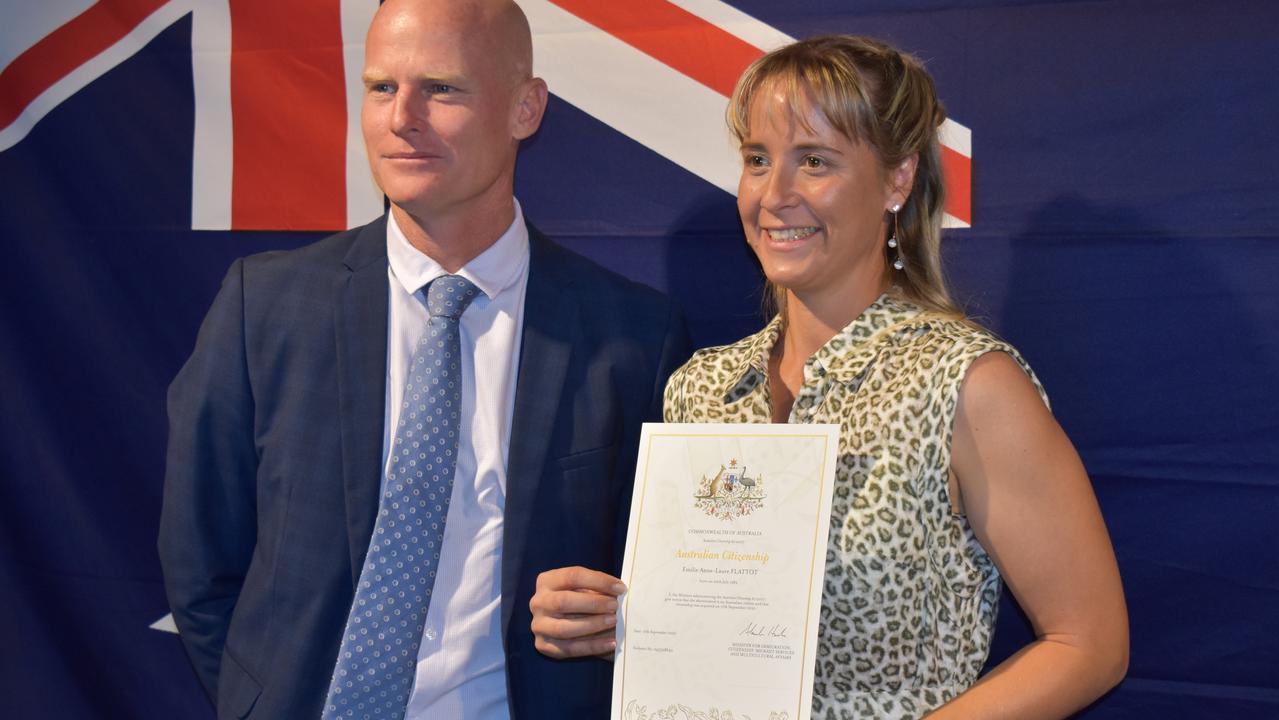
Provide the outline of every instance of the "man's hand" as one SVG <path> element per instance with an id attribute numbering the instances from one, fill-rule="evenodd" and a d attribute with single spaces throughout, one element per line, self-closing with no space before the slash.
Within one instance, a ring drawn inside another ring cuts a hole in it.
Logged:
<path id="1" fill-rule="evenodd" d="M 566 567 L 543 572 L 537 578 L 536 591 L 529 603 L 533 618 L 531 626 L 537 650 L 550 657 L 558 659 L 595 656 L 612 658 L 616 645 L 615 630 L 618 596 L 627 590 L 619 579 L 608 574 L 579 567 Z"/>

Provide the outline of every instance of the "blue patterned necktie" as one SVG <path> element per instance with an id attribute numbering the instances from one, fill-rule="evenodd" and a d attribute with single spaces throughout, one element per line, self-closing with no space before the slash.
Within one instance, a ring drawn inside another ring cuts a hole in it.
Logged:
<path id="1" fill-rule="evenodd" d="M 417 657 L 436 574 L 456 466 L 462 382 L 459 323 L 460 315 L 479 292 L 466 278 L 447 274 L 431 282 L 427 289 L 428 326 L 412 357 L 378 516 L 344 633 L 322 716 L 323 720 L 342 718 L 379 720 L 402 719 L 414 682 Z"/>

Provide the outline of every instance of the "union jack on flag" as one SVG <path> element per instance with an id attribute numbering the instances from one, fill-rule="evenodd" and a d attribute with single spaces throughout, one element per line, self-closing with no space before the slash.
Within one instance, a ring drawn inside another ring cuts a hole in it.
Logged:
<path id="1" fill-rule="evenodd" d="M 48 112 L 147 45 L 159 33 L 189 15 L 192 22 L 191 54 L 195 112 L 192 167 L 192 230 L 334 230 L 361 224 L 382 212 L 382 198 L 369 177 L 359 129 L 360 85 L 364 33 L 378 2 L 368 0 L 47 0 L 5 12 L 0 48 L 0 152 L 19 143 Z M 520 0 L 534 32 L 536 70 L 557 96 L 714 186 L 735 193 L 740 163 L 723 124 L 726 99 L 743 68 L 765 52 L 793 38 L 719 0 Z M 946 225 L 965 228 L 971 224 L 971 131 L 949 119 L 942 128 L 943 167 L 947 183 Z"/>

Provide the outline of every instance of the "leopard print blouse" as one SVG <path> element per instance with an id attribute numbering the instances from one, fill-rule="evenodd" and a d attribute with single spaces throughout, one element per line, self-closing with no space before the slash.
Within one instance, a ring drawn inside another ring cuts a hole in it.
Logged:
<path id="1" fill-rule="evenodd" d="M 809 358 L 788 422 L 838 423 L 841 435 L 821 613 L 812 717 L 828 720 L 919 718 L 974 684 L 989 650 L 1001 586 L 997 568 L 975 537 L 965 517 L 952 511 L 948 482 L 952 427 L 961 383 L 970 364 L 985 352 L 1002 351 L 1019 363 L 1043 395 L 1042 387 L 1020 355 L 1010 346 L 975 326 L 925 311 L 889 291 Z M 734 344 L 700 350 L 670 378 L 665 391 L 665 421 L 769 423 L 768 357 L 782 327 L 777 317 L 761 331 Z"/>

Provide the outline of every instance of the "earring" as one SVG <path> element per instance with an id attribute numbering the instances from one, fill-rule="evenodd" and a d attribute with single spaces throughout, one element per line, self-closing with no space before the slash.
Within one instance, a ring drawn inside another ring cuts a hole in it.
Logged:
<path id="1" fill-rule="evenodd" d="M 894 260 L 892 264 L 894 268 L 899 271 L 903 270 L 905 265 L 900 252 L 897 236 L 899 234 L 898 217 L 898 213 L 901 208 L 901 204 L 894 204 L 890 209 L 893 219 L 893 232 L 888 240 L 887 244 L 890 249 L 898 249 Z"/>

